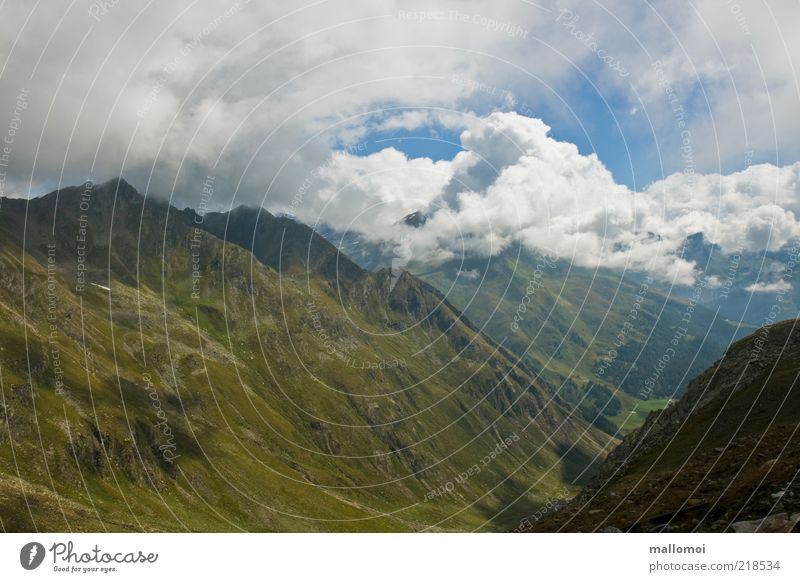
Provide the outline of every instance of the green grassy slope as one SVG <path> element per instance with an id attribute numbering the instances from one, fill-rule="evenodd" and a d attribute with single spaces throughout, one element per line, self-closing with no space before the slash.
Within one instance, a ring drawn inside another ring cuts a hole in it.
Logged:
<path id="1" fill-rule="evenodd" d="M 728 344 L 751 329 L 750 325 L 739 328 L 711 311 L 666 294 L 663 286 L 631 272 L 623 276 L 608 270 L 576 267 L 565 261 L 512 248 L 495 257 L 452 261 L 434 269 L 411 265 L 415 273 L 447 294 L 448 299 L 490 336 L 521 358 L 557 394 L 575 407 L 583 418 L 610 433 L 626 432 L 640 425 L 648 411 L 661 406 L 682 393 L 689 380 L 721 356 Z M 665 356 L 668 361 L 659 367 Z"/>
<path id="2" fill-rule="evenodd" d="M 124 181 L 95 186 L 84 209 L 83 188 L 66 189 L 56 193 L 31 202 L 4 200 L 0 216 L 0 516 L 4 530 L 137 530 L 382 531 L 434 529 L 503 529 L 510 516 L 538 504 L 576 479 L 610 440 L 548 396 L 524 366 L 513 366 L 508 353 L 482 335 L 433 289 L 407 274 L 391 290 L 388 273 L 369 274 L 355 268 L 345 277 L 330 279 L 325 253 L 313 255 L 318 269 L 288 268 L 279 272 L 237 244 L 226 243 L 194 224 L 192 215 L 140 197 Z"/>

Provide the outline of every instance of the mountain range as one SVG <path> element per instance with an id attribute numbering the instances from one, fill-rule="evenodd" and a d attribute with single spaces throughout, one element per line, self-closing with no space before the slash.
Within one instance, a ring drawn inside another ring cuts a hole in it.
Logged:
<path id="1" fill-rule="evenodd" d="M 719 456 L 728 471 L 760 432 L 770 436 L 772 460 L 794 417 L 790 407 L 777 406 L 794 369 L 795 351 L 779 352 L 781 337 L 794 349 L 795 337 L 784 324 L 770 327 L 753 367 L 744 355 L 757 325 L 727 318 L 719 306 L 671 289 L 643 274 L 579 268 L 564 259 L 516 247 L 490 258 L 470 257 L 438 264 L 385 260 L 385 251 L 363 241 L 245 205 L 223 212 L 174 207 L 159 197 L 143 196 L 123 179 L 64 188 L 30 200 L 2 199 L 0 219 L 0 527 L 14 531 L 506 531 L 555 501 L 565 509 L 534 522 L 539 529 L 716 529 L 765 514 L 764 497 L 731 516 L 728 502 L 714 508 L 714 488 L 686 497 L 690 512 L 664 481 L 654 480 L 645 491 L 633 486 L 656 456 L 670 459 L 661 478 L 687 465 L 682 492 Z M 652 511 L 610 505 L 623 492 L 645 499 L 664 488 L 664 502 Z M 766 383 L 771 387 L 758 421 L 748 421 L 748 407 Z M 794 496 L 783 467 L 764 490 Z M 686 252 L 699 257 L 710 248 L 700 236 L 687 241 Z M 705 456 L 699 461 L 680 457 L 693 442 Z M 752 374 L 781 362 L 777 380 Z M 734 402 L 734 421 L 717 423 L 729 400 Z M 422 214 L 401 219 L 411 228 L 425 224 Z M 771 413 L 782 422 L 777 433 L 767 421 Z M 726 438 L 737 446 L 722 455 Z"/>
<path id="2" fill-rule="evenodd" d="M 719 304 L 709 299 L 710 292 L 702 277 L 695 288 L 672 286 L 641 273 L 599 268 L 595 270 L 574 265 L 574 261 L 547 253 L 531 251 L 518 244 L 492 257 L 465 256 L 434 265 L 409 259 L 403 267 L 442 291 L 482 331 L 518 356 L 550 390 L 570 404 L 579 416 L 611 435 L 620 436 L 640 424 L 649 412 L 682 395 L 691 379 L 717 360 L 732 342 L 753 331 L 758 326 L 738 318 L 726 318 Z M 321 227 L 320 232 L 365 268 L 378 269 L 392 264 L 393 245 L 371 243 L 353 232 L 343 234 Z M 687 239 L 685 253 L 687 260 L 700 260 L 695 246 L 707 247 L 699 236 Z M 403 223 L 416 227 L 424 222 L 418 217 Z"/>
<path id="3" fill-rule="evenodd" d="M 484 334 L 431 285 L 405 272 L 390 290 L 390 271 L 369 272 L 355 265 L 308 227 L 259 209 L 239 208 L 224 214 L 179 210 L 158 199 L 143 197 L 123 179 L 62 189 L 32 200 L 3 199 L 0 222 L 1 314 L 0 512 L 5 530 L 139 530 L 378 531 L 504 529 L 520 514 L 565 487 L 575 491 L 616 440 L 587 423 L 537 381 L 535 373 Z"/>
<path id="4" fill-rule="evenodd" d="M 764 327 L 733 345 L 720 360 L 691 382 L 685 395 L 663 411 L 651 412 L 642 426 L 629 434 L 611 454 L 583 491 L 570 502 L 550 503 L 548 510 L 523 520 L 517 530 L 530 531 L 737 532 L 800 532 L 800 387 L 800 320 L 790 320 Z"/>

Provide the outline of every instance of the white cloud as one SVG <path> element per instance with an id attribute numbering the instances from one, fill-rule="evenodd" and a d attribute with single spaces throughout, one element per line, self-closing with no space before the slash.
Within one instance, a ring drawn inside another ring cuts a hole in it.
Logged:
<path id="1" fill-rule="evenodd" d="M 774 293 L 784 293 L 792 289 L 792 284 L 784 280 L 781 280 L 769 283 L 763 282 L 757 282 L 745 288 L 746 291 L 756 293 L 765 293 L 769 292 Z"/>
<path id="2" fill-rule="evenodd" d="M 662 279 L 691 284 L 696 266 L 679 257 L 686 236 L 702 231 L 709 242 L 719 245 L 723 251 L 778 249 L 800 234 L 800 163 L 781 168 L 762 164 L 728 176 L 675 174 L 636 193 L 618 183 L 595 155 L 582 155 L 573 144 L 557 141 L 549 136 L 549 127 L 540 120 L 509 113 L 495 112 L 462 132 L 461 141 L 468 149 L 451 161 L 434 162 L 425 158 L 411 159 L 391 148 L 366 157 L 342 156 L 325 172 L 326 184 L 320 188 L 320 199 L 328 201 L 340 196 L 341 201 L 317 210 L 315 219 L 341 230 L 353 229 L 376 242 L 393 242 L 401 236 L 416 260 L 439 260 L 459 256 L 465 252 L 493 256 L 517 240 L 534 249 L 550 248 L 579 265 L 634 269 L 653 273 Z M 397 224 L 400 217 L 423 208 L 429 216 L 424 226 L 417 229 Z"/>
<path id="3" fill-rule="evenodd" d="M 300 219 L 311 224 L 319 222 L 330 224 L 341 230 L 354 230 L 386 234 L 399 233 L 396 223 L 405 216 L 431 203 L 451 179 L 451 163 L 446 161 L 434 162 L 427 158 L 408 159 L 404 154 L 390 147 L 368 156 L 336 155 L 319 173 L 319 187 L 298 214 Z"/>

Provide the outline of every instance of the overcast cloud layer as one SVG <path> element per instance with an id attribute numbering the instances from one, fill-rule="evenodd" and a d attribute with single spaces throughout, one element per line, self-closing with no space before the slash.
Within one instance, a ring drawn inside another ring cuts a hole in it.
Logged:
<path id="1" fill-rule="evenodd" d="M 638 267 L 684 282 L 692 281 L 692 266 L 674 256 L 686 234 L 701 231 L 725 250 L 778 248 L 797 235 L 800 85 L 797 78 L 800 8 L 796 3 L 705 0 L 698 2 L 422 2 L 233 2 L 26 2 L 11 0 L 0 11 L 0 105 L 7 148 L 1 195 L 32 196 L 62 185 L 122 175 L 150 196 L 170 196 L 177 205 L 196 205 L 205 176 L 216 175 L 215 208 L 250 203 L 342 229 L 353 229 L 374 240 L 391 239 L 418 257 L 445 258 L 462 248 L 492 254 L 517 239 L 534 248 L 551 247 L 583 264 Z M 465 150 L 452 160 L 411 159 L 390 147 L 366 156 L 385 132 L 426 130 L 430 139 L 442 133 L 458 135 Z M 422 208 L 431 216 L 423 229 L 412 231 L 395 225 L 400 216 Z M 573 136 L 580 149 L 552 134 Z"/>

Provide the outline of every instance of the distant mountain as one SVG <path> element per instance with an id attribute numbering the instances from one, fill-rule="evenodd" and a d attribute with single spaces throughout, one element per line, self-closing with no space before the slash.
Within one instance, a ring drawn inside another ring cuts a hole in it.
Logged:
<path id="1" fill-rule="evenodd" d="M 381 244 L 369 241 L 361 235 L 352 231 L 343 233 L 325 224 L 315 225 L 315 232 L 330 242 L 342 254 L 348 257 L 365 270 L 374 271 L 384 268 L 391 268 L 392 260 L 396 255 L 395 246 L 389 243 Z"/>
<path id="2" fill-rule="evenodd" d="M 698 232 L 686 237 L 681 254 L 684 259 L 688 261 L 693 262 L 701 269 L 709 268 L 712 264 L 714 259 L 719 259 L 722 253 L 719 246 L 706 241 L 703 232 Z"/>
<path id="3" fill-rule="evenodd" d="M 402 221 L 403 224 L 416 228 L 418 228 L 425 225 L 427 221 L 427 217 L 420 211 L 416 211 L 404 217 Z"/>
<path id="4" fill-rule="evenodd" d="M 364 271 L 325 239 L 308 227 L 287 217 L 277 217 L 260 208 L 240 206 L 227 213 L 209 212 L 200 217 L 191 208 L 183 211 L 191 221 L 218 238 L 235 244 L 249 251 L 262 263 L 278 271 L 321 276 L 331 280 L 352 280 L 364 275 Z"/>
<path id="5" fill-rule="evenodd" d="M 141 197 L 124 179 L 63 189 L 29 201 L 4 199 L 0 211 L 0 511 L 4 531 L 258 530 L 263 531 L 375 531 L 507 529 L 513 516 L 588 478 L 614 440 L 592 427 L 544 389 L 531 370 L 477 329 L 444 295 L 411 274 L 363 270 L 306 226 L 253 208 L 238 208 L 226 214 L 179 211 L 158 199 Z"/>
<path id="6" fill-rule="evenodd" d="M 729 344 L 754 328 L 749 323 L 739 325 L 710 309 L 690 302 L 694 290 L 674 289 L 638 273 L 580 267 L 565 258 L 556 258 L 515 245 L 494 257 L 463 256 L 443 264 L 433 265 L 411 261 L 404 267 L 435 287 L 485 333 L 509 350 L 547 386 L 550 393 L 564 399 L 581 417 L 610 434 L 623 433 L 641 424 L 648 412 L 661 407 L 682 394 L 690 380 L 722 355 Z M 388 263 L 392 249 L 372 244 L 353 234 L 342 236 L 328 231 L 327 236 L 349 251 L 356 261 L 373 268 Z M 687 239 L 686 252 L 696 261 L 714 253 L 700 234 Z"/>
<path id="7" fill-rule="evenodd" d="M 797 240 L 776 251 L 753 252 L 742 249 L 725 254 L 718 245 L 709 242 L 702 233 L 696 233 L 686 238 L 682 254 L 686 260 L 694 261 L 706 285 L 702 291 L 699 302 L 705 307 L 732 321 L 741 321 L 757 327 L 792 318 L 800 312 L 800 293 L 794 273 L 800 250 L 800 244 Z M 695 293 L 695 288 L 676 287 L 671 292 L 687 299 Z"/>
<path id="8" fill-rule="evenodd" d="M 761 329 L 732 346 L 723 358 L 691 382 L 687 393 L 668 409 L 651 413 L 642 427 L 626 436 L 583 492 L 568 505 L 550 503 L 561 508 L 525 521 L 522 528 L 537 531 L 709 531 L 713 532 L 796 531 L 800 529 L 800 386 L 800 320 L 791 320 Z"/>
<path id="9" fill-rule="evenodd" d="M 731 341 L 744 334 L 750 327 L 741 328 L 704 307 L 691 305 L 681 297 L 670 294 L 655 281 L 637 273 L 621 274 L 612 270 L 580 268 L 563 259 L 557 259 L 516 247 L 489 259 L 456 260 L 433 269 L 416 270 L 417 274 L 448 294 L 449 299 L 489 335 L 516 354 L 550 386 L 550 390 L 574 405 L 583 418 L 612 434 L 637 426 L 648 412 L 683 393 L 689 380 L 719 358 Z"/>

